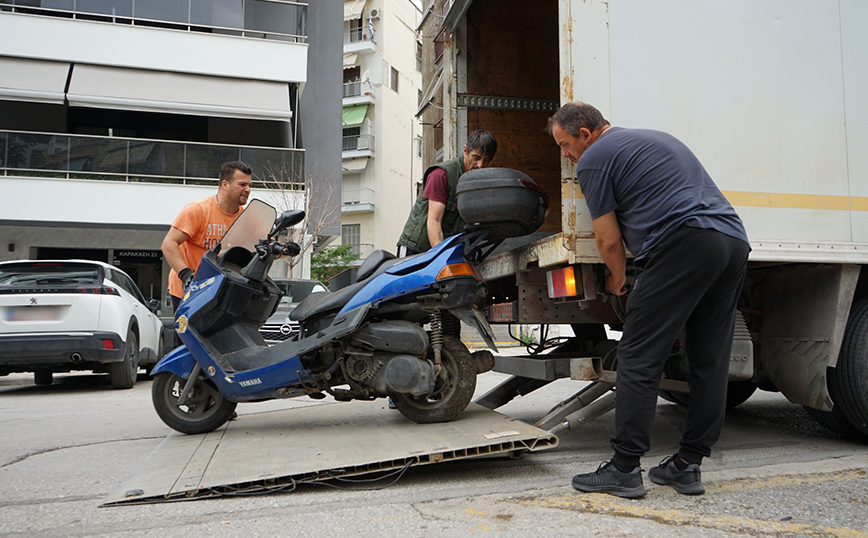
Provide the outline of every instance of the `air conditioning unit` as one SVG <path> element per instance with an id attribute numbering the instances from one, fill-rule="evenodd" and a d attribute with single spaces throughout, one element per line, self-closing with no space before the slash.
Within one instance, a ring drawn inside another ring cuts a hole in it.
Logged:
<path id="1" fill-rule="evenodd" d="M 380 14 L 378 9 L 372 9 L 369 14 L 369 18 L 372 19 L 379 19 Z"/>

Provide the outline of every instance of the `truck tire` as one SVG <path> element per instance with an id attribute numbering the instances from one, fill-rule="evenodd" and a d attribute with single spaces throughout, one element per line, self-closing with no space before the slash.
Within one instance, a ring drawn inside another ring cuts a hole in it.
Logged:
<path id="1" fill-rule="evenodd" d="M 851 310 L 845 331 L 840 354 L 835 368 L 828 368 L 827 382 L 832 400 L 853 427 L 855 433 L 868 437 L 868 296 L 858 301 Z"/>
<path id="2" fill-rule="evenodd" d="M 433 394 L 429 397 L 416 397 L 406 394 L 391 395 L 394 405 L 405 417 L 417 423 L 434 423 L 450 421 L 460 414 L 470 402 L 476 387 L 476 363 L 469 351 L 458 338 L 451 336 L 444 336 L 441 358 L 441 374 L 435 384 Z M 433 359 L 433 351 L 431 351 L 428 358 Z"/>
<path id="3" fill-rule="evenodd" d="M 135 333 L 130 329 L 126 340 L 124 356 L 122 361 L 108 364 L 109 379 L 113 388 L 118 389 L 129 389 L 133 387 L 137 376 L 139 355 L 138 342 Z"/>
<path id="4" fill-rule="evenodd" d="M 859 434 L 843 413 L 841 407 L 836 405 L 832 411 L 825 411 L 807 407 L 804 408 L 808 415 L 824 428 L 836 434 L 851 438 L 857 438 L 866 437 Z"/>
<path id="5" fill-rule="evenodd" d="M 156 373 L 152 386 L 152 399 L 156 412 L 163 422 L 174 430 L 187 434 L 195 434 L 211 432 L 226 423 L 234 413 L 237 403 L 227 400 L 215 386 L 201 377 L 197 378 L 186 404 L 182 406 L 177 403 L 187 381 L 170 372 Z"/>

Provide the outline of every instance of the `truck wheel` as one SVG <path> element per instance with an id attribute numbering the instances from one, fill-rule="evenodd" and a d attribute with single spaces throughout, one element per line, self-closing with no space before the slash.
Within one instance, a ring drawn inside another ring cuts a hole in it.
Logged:
<path id="1" fill-rule="evenodd" d="M 831 397 L 836 406 L 841 408 L 843 415 L 852 426 L 853 431 L 868 437 L 868 296 L 857 302 L 852 309 L 845 331 L 840 354 L 835 368 L 829 368 L 827 372 L 827 381 Z"/>
<path id="2" fill-rule="evenodd" d="M 469 351 L 458 338 L 451 336 L 444 336 L 441 358 L 441 369 L 432 394 L 426 397 L 416 397 L 406 394 L 398 394 L 391 396 L 396 408 L 407 418 L 417 423 L 433 423 L 450 421 L 460 414 L 470 402 L 476 387 L 476 364 Z M 428 357 L 433 360 L 433 350 Z"/>
<path id="3" fill-rule="evenodd" d="M 221 426 L 230 419 L 238 403 L 226 400 L 217 388 L 201 377 L 188 382 L 171 372 L 161 372 L 155 376 L 152 386 L 152 399 L 156 412 L 166 425 L 177 431 L 187 434 L 207 433 Z M 195 383 L 185 405 L 177 404 L 186 382 Z"/>
<path id="4" fill-rule="evenodd" d="M 34 381 L 35 385 L 44 386 L 51 385 L 53 382 L 53 372 L 49 370 L 38 370 L 34 372 Z"/>
<path id="5" fill-rule="evenodd" d="M 808 415 L 824 428 L 834 433 L 847 437 L 861 437 L 843 413 L 841 407 L 836 405 L 832 411 L 825 411 L 807 407 L 804 408 Z"/>
<path id="6" fill-rule="evenodd" d="M 130 330 L 127 336 L 124 356 L 122 362 L 108 363 L 108 369 L 110 382 L 113 388 L 118 389 L 128 389 L 133 387 L 135 383 L 137 375 L 139 355 L 138 342 L 134 332 Z"/>

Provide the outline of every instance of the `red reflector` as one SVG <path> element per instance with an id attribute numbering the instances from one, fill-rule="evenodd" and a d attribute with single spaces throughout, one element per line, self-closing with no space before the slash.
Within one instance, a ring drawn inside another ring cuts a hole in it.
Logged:
<path id="1" fill-rule="evenodd" d="M 577 295 L 577 291 L 574 267 L 569 265 L 568 267 L 547 272 L 547 279 L 549 298 L 573 297 Z"/>
<path id="2" fill-rule="evenodd" d="M 103 341 L 104 349 L 109 350 L 113 350 L 114 348 L 114 344 L 112 340 L 108 339 L 104 339 Z"/>

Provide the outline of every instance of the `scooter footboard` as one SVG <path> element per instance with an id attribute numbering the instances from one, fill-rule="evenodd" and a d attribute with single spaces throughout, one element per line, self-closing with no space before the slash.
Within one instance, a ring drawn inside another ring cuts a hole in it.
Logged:
<path id="1" fill-rule="evenodd" d="M 152 369 L 151 374 L 153 375 L 164 372 L 170 372 L 182 378 L 186 379 L 195 366 L 195 360 L 187 347 L 182 345 L 169 353 Z"/>

